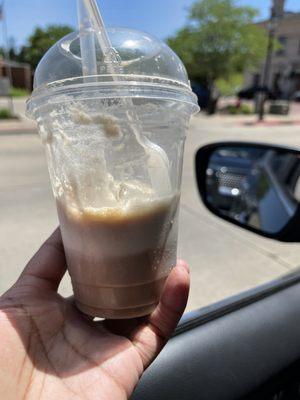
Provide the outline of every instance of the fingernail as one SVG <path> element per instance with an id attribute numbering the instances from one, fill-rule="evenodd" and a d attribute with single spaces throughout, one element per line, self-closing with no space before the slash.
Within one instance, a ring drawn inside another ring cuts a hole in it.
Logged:
<path id="1" fill-rule="evenodd" d="M 184 260 L 180 259 L 178 259 L 177 264 L 177 265 L 181 267 L 189 274 L 190 272 L 188 265 Z"/>

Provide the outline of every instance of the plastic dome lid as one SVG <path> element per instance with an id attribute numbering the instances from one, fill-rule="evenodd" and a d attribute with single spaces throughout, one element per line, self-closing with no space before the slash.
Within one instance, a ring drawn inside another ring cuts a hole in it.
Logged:
<path id="1" fill-rule="evenodd" d="M 80 39 L 79 32 L 75 32 L 66 36 L 49 49 L 40 62 L 36 70 L 34 80 L 34 90 L 27 106 L 29 116 L 47 97 L 51 96 L 62 95 L 65 89 L 71 90 L 76 87 L 77 93 L 79 86 L 93 86 L 97 85 L 99 97 L 141 97 L 143 92 L 146 97 L 161 97 L 158 92 L 163 93 L 163 97 L 189 103 L 192 107 L 191 113 L 198 111 L 197 100 L 191 89 L 186 70 L 183 64 L 176 54 L 163 42 L 144 32 L 123 28 L 109 28 L 108 32 L 111 42 L 121 58 L 120 62 L 122 74 L 111 74 L 110 69 L 100 48 L 96 46 L 97 70 L 97 75 L 83 78 L 80 51 Z M 104 90 L 113 84 L 115 90 Z"/>

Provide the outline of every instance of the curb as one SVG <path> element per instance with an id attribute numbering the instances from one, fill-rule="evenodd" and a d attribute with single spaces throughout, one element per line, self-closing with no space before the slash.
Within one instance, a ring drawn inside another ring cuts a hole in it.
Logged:
<path id="1" fill-rule="evenodd" d="M 0 135 L 18 134 L 22 134 L 37 133 L 37 128 L 36 124 L 32 123 L 29 121 L 12 121 L 6 120 L 8 121 L 0 121 Z"/>
<path id="2" fill-rule="evenodd" d="M 33 129 L 28 128 L 24 129 L 10 129 L 8 130 L 0 128 L 0 136 L 18 135 L 25 135 L 34 134 L 38 134 L 38 132 L 36 128 L 31 128 Z"/>
<path id="3" fill-rule="evenodd" d="M 242 122 L 241 125 L 248 126 L 284 126 L 286 125 L 291 126 L 296 125 L 300 125 L 300 120 L 269 120 L 267 121 L 260 121 Z"/>

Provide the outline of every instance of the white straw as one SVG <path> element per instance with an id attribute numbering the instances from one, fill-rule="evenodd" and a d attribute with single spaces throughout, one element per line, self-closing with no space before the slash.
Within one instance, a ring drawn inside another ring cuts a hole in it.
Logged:
<path id="1" fill-rule="evenodd" d="M 88 76 L 97 75 L 97 63 L 95 42 L 94 33 L 89 16 L 83 0 L 77 0 L 78 16 L 78 21 L 80 36 L 80 46 L 81 52 L 82 70 L 83 76 Z"/>
<path id="2" fill-rule="evenodd" d="M 108 52 L 112 46 L 105 27 L 104 22 L 99 9 L 96 1 L 94 0 L 83 0 L 84 3 L 89 16 L 91 20 L 93 26 L 96 32 L 99 39 L 99 43 L 102 50 L 105 55 Z"/>
<path id="3" fill-rule="evenodd" d="M 144 149 L 148 157 L 148 168 L 153 187 L 158 187 L 171 188 L 169 177 L 169 160 L 164 150 L 159 146 L 153 143 L 145 136 L 141 136 L 142 126 L 134 106 L 132 100 L 128 98 L 124 98 L 123 100 L 126 111 L 127 118 L 132 131 L 137 141 Z M 105 27 L 104 22 L 97 4 L 96 0 L 77 0 L 80 2 L 79 13 L 79 19 L 80 23 L 86 20 L 82 25 L 90 27 L 92 32 L 95 34 L 102 52 L 108 70 L 114 81 L 114 75 L 122 75 L 123 71 L 121 64 L 121 59 L 117 51 L 113 48 Z M 87 34 L 88 39 L 83 39 L 87 41 L 81 42 L 82 62 L 83 69 L 87 71 L 93 70 L 94 64 L 98 60 L 88 61 L 88 54 L 95 55 L 95 45 L 92 52 L 92 41 Z"/>
<path id="4" fill-rule="evenodd" d="M 96 0 L 82 0 L 84 4 L 92 26 L 103 54 L 104 59 L 111 74 L 120 74 L 123 72 L 120 64 L 121 62 L 118 54 L 112 46 L 111 42 L 108 35 L 102 16 L 97 4 Z"/>

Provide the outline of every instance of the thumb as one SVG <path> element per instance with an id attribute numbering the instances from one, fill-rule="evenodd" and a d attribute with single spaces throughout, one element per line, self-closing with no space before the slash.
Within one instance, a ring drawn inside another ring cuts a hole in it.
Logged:
<path id="1" fill-rule="evenodd" d="M 160 352 L 174 331 L 184 311 L 187 303 L 190 283 L 188 265 L 182 261 L 178 261 L 177 265 L 172 271 L 167 280 L 160 302 L 157 307 L 142 327 L 138 327 L 132 334 L 130 338 L 137 349 L 143 362 L 144 368 L 148 366 Z"/>

